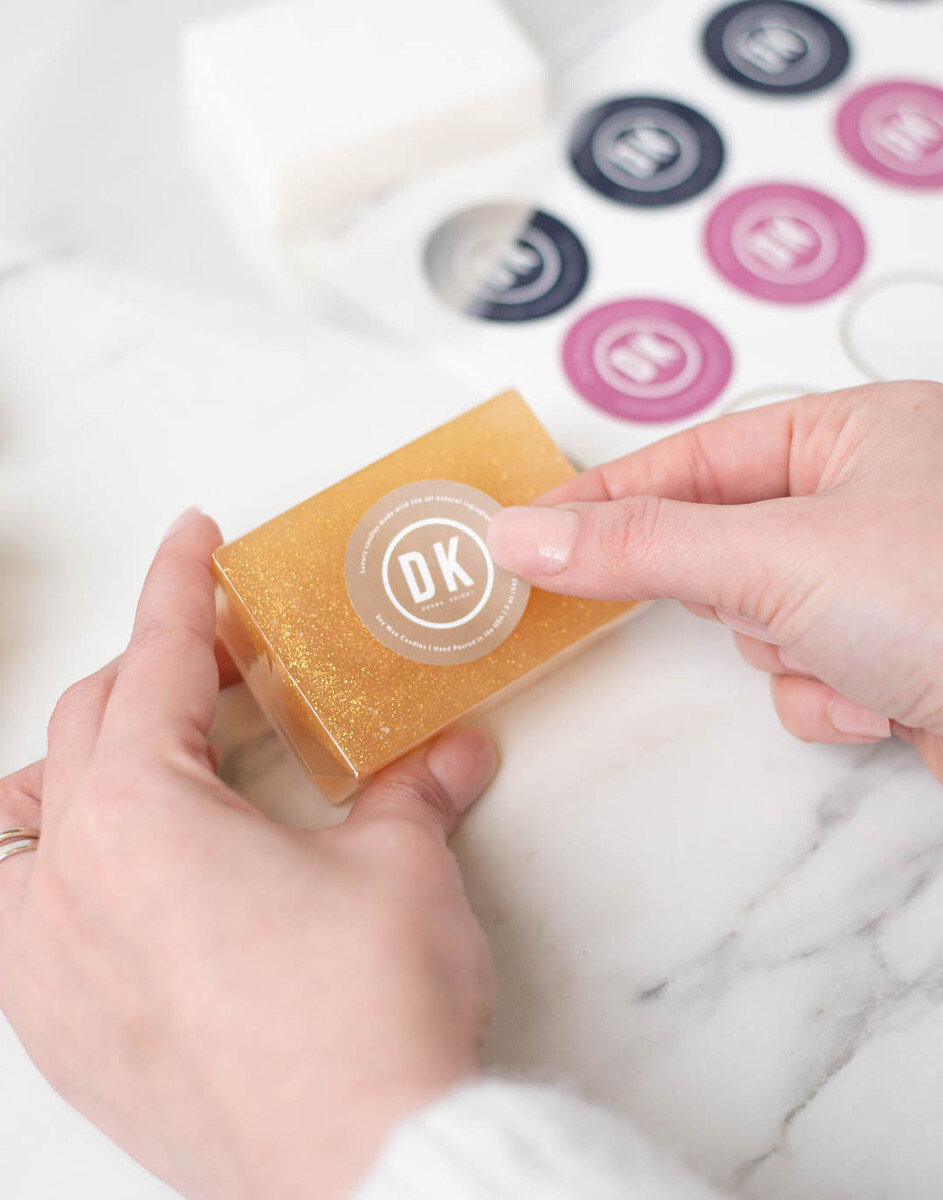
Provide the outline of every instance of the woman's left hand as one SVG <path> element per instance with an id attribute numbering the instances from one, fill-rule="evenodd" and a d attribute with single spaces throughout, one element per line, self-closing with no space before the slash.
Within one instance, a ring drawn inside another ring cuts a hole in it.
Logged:
<path id="1" fill-rule="evenodd" d="M 451 732 L 390 767 L 362 792 L 345 823 L 316 833 L 281 828 L 255 811 L 216 777 L 206 739 L 218 698 L 210 556 L 221 536 L 211 519 L 188 513 L 167 535 L 148 574 L 128 648 L 121 657 L 65 693 L 50 722 L 47 759 L 0 782 L 0 829 L 21 825 L 42 828 L 38 850 L 0 861 L 0 1005 L 37 1065 L 60 1093 L 142 1163 L 193 1200 L 332 1200 L 348 1194 L 365 1174 L 394 1123 L 476 1070 L 479 1043 L 493 1007 L 492 965 L 484 936 L 466 901 L 459 871 L 445 841 L 495 769 L 495 752 L 484 736 L 468 729 Z"/>

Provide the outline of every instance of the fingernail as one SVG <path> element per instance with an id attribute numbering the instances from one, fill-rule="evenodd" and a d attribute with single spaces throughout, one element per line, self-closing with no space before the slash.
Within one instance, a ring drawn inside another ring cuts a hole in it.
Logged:
<path id="1" fill-rule="evenodd" d="M 567 509 L 548 507 L 510 507 L 502 510 L 494 517 L 489 528 L 487 540 L 489 550 L 499 566 L 526 577 L 536 575 L 555 575 L 564 569 L 572 555 L 578 534 L 580 522 L 577 513 Z"/>
<path id="2" fill-rule="evenodd" d="M 720 621 L 732 629 L 751 637 L 768 643 L 775 644 L 775 640 L 766 625 L 721 607 L 716 607 L 715 611 Z"/>
<path id="3" fill-rule="evenodd" d="M 203 514 L 203 510 L 198 505 L 192 505 L 183 511 L 171 524 L 164 535 L 163 541 L 165 541 L 182 528 L 197 516 Z"/>
<path id="4" fill-rule="evenodd" d="M 828 715 L 836 730 L 843 733 L 870 739 L 883 739 L 891 736 L 890 720 L 837 694 L 828 706 Z"/>
<path id="5" fill-rule="evenodd" d="M 779 653 L 779 657 L 782 664 L 787 670 L 803 674 L 812 674 L 806 667 L 780 648 Z"/>
<path id="6" fill-rule="evenodd" d="M 469 728 L 459 728 L 443 735 L 433 743 L 427 754 L 426 765 L 459 812 L 463 812 L 477 797 L 494 775 L 497 767 L 497 755 L 493 743 L 482 732 Z"/>

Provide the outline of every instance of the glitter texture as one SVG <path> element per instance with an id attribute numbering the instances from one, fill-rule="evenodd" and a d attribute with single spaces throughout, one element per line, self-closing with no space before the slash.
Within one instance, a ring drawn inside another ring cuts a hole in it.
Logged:
<path id="1" fill-rule="evenodd" d="M 518 393 L 508 392 L 458 417 L 221 548 L 214 555 L 219 633 L 264 710 L 329 799 L 338 800 L 383 766 L 579 642 L 627 613 L 634 606 L 561 596 L 533 589 L 525 612 L 513 634 L 487 656 L 459 665 L 428 665 L 407 659 L 374 638 L 354 612 L 345 586 L 345 554 L 353 529 L 370 506 L 402 484 L 433 478 L 464 482 L 490 495 L 503 506 L 525 504 L 575 473 Z"/>

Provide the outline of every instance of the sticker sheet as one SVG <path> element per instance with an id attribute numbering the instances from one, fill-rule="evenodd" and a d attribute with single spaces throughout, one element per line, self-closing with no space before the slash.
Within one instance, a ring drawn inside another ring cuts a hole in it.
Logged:
<path id="1" fill-rule="evenodd" d="M 746 0 L 720 7 L 676 0 L 630 13 L 560 73 L 554 120 L 544 136 L 496 156 L 468 161 L 401 188 L 369 208 L 354 223 L 298 253 L 299 272 L 328 283 L 471 384 L 482 396 L 516 385 L 577 462 L 611 457 L 718 412 L 870 380 L 943 374 L 943 3 L 939 0 L 843 0 L 814 7 L 789 0 Z"/>

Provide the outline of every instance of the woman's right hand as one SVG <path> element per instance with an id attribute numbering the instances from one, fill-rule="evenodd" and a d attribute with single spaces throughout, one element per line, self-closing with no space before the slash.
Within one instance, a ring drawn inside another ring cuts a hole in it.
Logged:
<path id="1" fill-rule="evenodd" d="M 943 385 L 908 382 L 868 386 L 804 398 L 728 416 L 693 428 L 575 478 L 526 508 L 505 509 L 494 519 L 488 541 L 495 560 L 543 589 L 582 596 L 625 599 L 678 598 L 696 613 L 730 625 L 746 661 L 771 674 L 774 701 L 784 726 L 805 741 L 868 743 L 891 735 L 893 721 L 899 733 L 917 746 L 930 770 L 943 782 Z"/>

